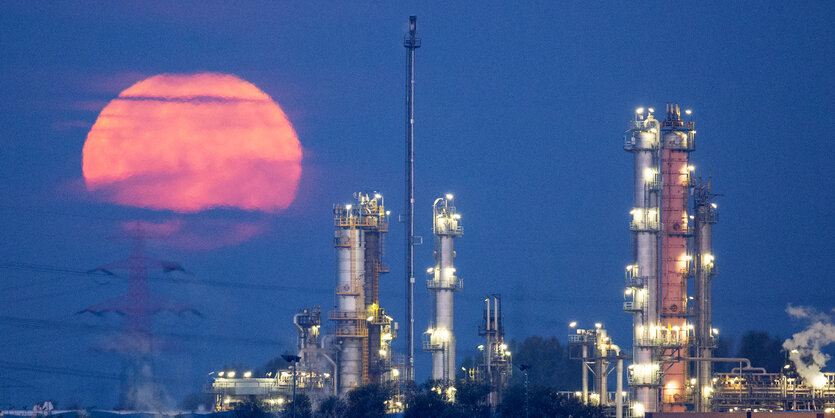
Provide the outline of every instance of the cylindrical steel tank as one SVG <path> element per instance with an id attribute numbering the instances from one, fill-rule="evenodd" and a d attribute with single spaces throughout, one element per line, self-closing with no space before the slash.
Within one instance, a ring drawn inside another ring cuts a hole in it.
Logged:
<path id="1" fill-rule="evenodd" d="M 363 288 L 364 284 L 364 236 L 357 227 L 357 210 L 349 205 L 335 208 L 335 245 L 337 258 L 335 304 L 336 310 L 331 313 L 331 319 L 335 321 L 336 332 L 341 348 L 338 356 L 339 374 L 339 393 L 343 394 L 353 388 L 362 385 L 363 366 L 362 345 L 366 336 Z"/>

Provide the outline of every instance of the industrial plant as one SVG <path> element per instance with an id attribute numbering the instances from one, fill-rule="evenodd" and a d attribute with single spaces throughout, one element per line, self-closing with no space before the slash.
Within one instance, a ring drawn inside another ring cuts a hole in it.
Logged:
<path id="1" fill-rule="evenodd" d="M 269 325 L 297 338 L 291 351 L 267 353 L 276 359 L 267 371 L 228 366 L 212 371 L 193 366 L 209 378 L 200 382 L 200 396 L 212 399 L 209 414 L 252 408 L 274 413 L 285 412 L 303 394 L 315 408 L 329 400 L 343 400 L 369 386 L 385 388 L 385 411 L 390 414 L 406 414 L 422 384 L 416 376 L 429 376 L 425 385 L 441 405 L 460 403 L 464 385 L 479 386 L 484 416 L 502 416 L 514 393 L 524 398 L 525 411 L 512 416 L 528 416 L 530 365 L 514 350 L 513 323 L 506 324 L 505 313 L 519 308 L 505 289 L 485 289 L 467 275 L 467 240 L 479 237 L 475 216 L 462 219 L 455 194 L 435 189 L 431 198 L 415 198 L 415 53 L 421 46 L 416 17 L 411 16 L 403 44 L 407 51 L 405 91 L 405 173 L 396 186 L 405 185 L 402 216 L 393 215 L 381 189 L 346 190 L 338 202 L 329 200 L 313 209 L 324 235 L 310 240 L 330 249 L 315 261 L 333 268 L 332 282 L 319 291 L 333 302 L 327 307 L 321 301 L 281 299 L 287 318 L 269 318 Z M 631 154 L 631 173 L 622 188 L 631 183 L 632 205 L 621 210 L 628 227 L 630 256 L 611 268 L 612 300 L 606 302 L 627 325 L 604 324 L 591 317 L 575 318 L 595 325 L 589 327 L 566 321 L 565 357 L 577 373 L 577 387 L 549 388 L 547 394 L 613 418 L 638 417 L 722 416 L 762 414 L 813 413 L 820 417 L 835 412 L 835 373 L 821 371 L 827 356 L 820 353 L 820 344 L 786 340 L 784 367 L 770 371 L 744 357 L 720 354 L 711 293 L 722 289 L 712 231 L 719 224 L 718 194 L 709 175 L 699 176 L 690 158 L 696 150 L 696 125 L 693 111 L 672 102 L 662 108 L 644 107 L 624 111 L 626 130 L 613 129 L 611 147 L 622 157 L 618 147 Z M 125 363 L 122 379 L 120 406 L 126 410 L 147 411 L 162 408 L 161 391 L 153 369 L 153 356 L 166 347 L 152 336 L 153 316 L 164 313 L 202 315 L 185 304 L 152 297 L 148 283 L 150 270 L 186 272 L 179 264 L 146 257 L 142 239 L 150 236 L 137 221 L 132 257 L 81 274 L 115 275 L 110 270 L 128 271 L 129 293 L 82 310 L 93 315 L 114 312 L 124 316 L 124 331 L 101 350 L 120 353 Z M 415 225 L 433 233 L 433 245 L 420 248 L 426 269 L 424 302 L 415 303 L 415 253 L 423 238 L 415 234 Z M 392 268 L 386 258 L 391 250 L 406 251 L 401 265 L 395 265 L 397 297 L 380 290 Z M 390 224 L 402 223 L 405 242 L 389 243 Z M 565 320 L 526 314 L 525 320 L 544 326 Z M 630 162 L 624 156 L 622 166 L 611 168 L 613 174 L 628 175 Z M 468 302 L 479 311 L 462 319 L 461 305 Z M 204 101 L 246 103 L 257 100 L 223 98 Z M 463 208 L 485 205 L 462 196 Z M 428 361 L 415 366 L 415 346 Z M 124 100 L 140 103 L 158 99 L 131 96 Z M 299 295 L 312 293 L 311 288 L 298 286 Z M 426 215 L 415 216 L 415 205 L 426 210 Z M 415 320 L 415 309 L 426 314 L 424 319 Z M 261 225 L 242 225 L 244 233 Z M 93 373 L 79 372 L 80 377 L 98 377 Z M 284 343 L 271 338 L 271 348 Z M 502 277 L 502 285 L 518 279 Z M 835 341 L 835 325 L 827 325 Z"/>
<path id="2" fill-rule="evenodd" d="M 835 406 L 835 373 L 823 373 L 811 380 L 790 370 L 768 371 L 743 358 L 715 357 L 716 335 L 711 312 L 712 282 L 718 271 L 712 245 L 712 228 L 718 222 L 717 195 L 711 188 L 711 179 L 697 177 L 689 155 L 696 150 L 696 131 L 692 113 L 671 102 L 657 118 L 655 108 L 637 108 L 624 135 L 623 148 L 633 156 L 633 204 L 629 212 L 633 258 L 626 267 L 622 309 L 632 317 L 632 347 L 617 346 L 602 323 L 585 330 L 570 322 L 569 355 L 582 371 L 582 390 L 561 393 L 585 404 L 599 406 L 611 417 L 674 416 L 665 413 L 720 413 L 727 412 L 832 411 Z M 256 400 L 279 410 L 298 390 L 316 401 L 331 395 L 344 396 L 353 389 L 368 384 L 388 385 L 396 389 L 387 405 L 390 413 L 404 410 L 403 382 L 414 381 L 414 163 L 414 57 L 421 40 L 415 36 L 416 20 L 413 16 L 403 45 L 408 49 L 406 114 L 406 353 L 394 353 L 392 343 L 398 336 L 399 324 L 385 312 L 379 291 L 380 275 L 390 271 L 384 260 L 389 214 L 379 193 L 355 193 L 353 203 L 333 206 L 335 263 L 334 309 L 327 313 L 328 326 L 324 325 L 319 307 L 302 309 L 292 320 L 298 330 L 298 355 L 285 356 L 292 366 L 261 377 L 218 373 L 208 390 L 216 396 L 216 410 L 232 409 L 236 403 Z M 455 240 L 463 236 L 463 225 L 452 193 L 433 200 L 431 221 L 434 238 L 434 266 L 428 268 L 426 286 L 431 295 L 431 318 L 423 335 L 422 349 L 431 354 L 431 379 L 447 386 L 446 402 L 455 402 L 456 371 L 456 333 L 476 331 L 455 329 L 454 296 L 464 288 L 455 266 Z M 476 363 L 470 370 L 462 367 L 467 379 L 488 386 L 487 402 L 492 412 L 498 411 L 514 367 L 526 375 L 527 364 L 515 364 L 506 341 L 500 293 L 486 295 L 464 294 L 465 298 L 483 297 L 483 323 L 477 330 L 485 343 L 478 345 Z M 713 372 L 717 363 L 731 363 L 730 372 Z"/>

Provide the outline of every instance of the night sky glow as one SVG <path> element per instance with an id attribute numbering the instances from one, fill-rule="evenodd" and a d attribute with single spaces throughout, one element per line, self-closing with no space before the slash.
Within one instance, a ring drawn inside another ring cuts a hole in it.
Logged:
<path id="1" fill-rule="evenodd" d="M 80 310 L 127 293 L 126 277 L 89 277 L 85 271 L 127 257 L 132 249 L 123 226 L 138 221 L 166 236 L 146 242 L 149 256 L 179 262 L 189 273 L 150 274 L 150 292 L 196 309 L 203 317 L 155 316 L 154 331 L 177 349 L 161 353 L 154 363 L 173 403 L 203 389 L 208 373 L 226 366 L 258 367 L 295 346 L 293 315 L 301 308 L 319 304 L 326 313 L 334 304 L 333 204 L 351 202 L 352 192 L 381 192 L 393 221 L 404 213 L 405 35 L 410 15 L 417 15 L 422 47 L 416 51 L 415 144 L 415 227 L 425 244 L 415 248 L 415 272 L 432 265 L 431 203 L 436 198 L 452 192 L 467 232 L 456 244 L 455 266 L 465 286 L 454 298 L 458 360 L 474 354 L 486 294 L 502 293 L 508 339 L 541 334 L 566 340 L 570 320 L 583 329 L 601 321 L 616 345 L 631 346 L 631 316 L 623 311 L 625 266 L 633 262 L 629 224 L 632 201 L 633 156 L 623 150 L 623 134 L 639 106 L 661 108 L 669 101 L 693 110 L 698 142 L 690 160 L 699 176 L 711 177 L 720 216 L 712 237 L 718 275 L 713 281 L 713 320 L 721 336 L 736 337 L 754 328 L 787 338 L 808 325 L 786 313 L 788 304 L 830 313 L 835 293 L 835 133 L 835 1 L 636 2 L 358 2 L 146 1 L 0 2 L 0 306 L 0 408 L 25 407 L 50 399 L 67 406 L 114 406 L 122 359 L 94 348 L 121 331 L 120 317 L 75 315 Z M 381 306 L 404 328 L 404 225 L 391 221 L 384 258 L 392 270 L 380 278 Z M 430 295 L 421 284 L 415 288 L 416 331 L 427 329 Z M 416 348 L 417 379 L 429 377 L 430 355 Z M 403 335 L 393 345 L 403 352 Z"/>

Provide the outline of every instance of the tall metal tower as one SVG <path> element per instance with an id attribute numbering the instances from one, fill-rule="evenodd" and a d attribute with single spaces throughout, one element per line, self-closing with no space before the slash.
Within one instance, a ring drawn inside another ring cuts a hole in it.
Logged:
<path id="1" fill-rule="evenodd" d="M 711 192 L 710 180 L 704 185 L 700 178 L 698 183 L 694 188 L 694 257 L 694 290 L 696 302 L 694 307 L 695 325 L 695 353 L 697 357 L 703 359 L 693 368 L 697 382 L 694 392 L 694 410 L 698 412 L 710 412 L 710 398 L 713 384 L 711 380 L 713 373 L 712 363 L 706 360 L 712 358 L 715 345 L 712 324 L 711 301 L 711 281 L 716 272 L 712 250 L 712 227 L 718 220 L 717 205 L 711 200 L 719 195 Z"/>
<path id="2" fill-rule="evenodd" d="M 414 146 L 414 65 L 415 49 L 421 46 L 421 39 L 416 37 L 416 16 L 410 16 L 409 33 L 404 40 L 404 46 L 408 49 L 407 72 L 406 123 L 406 201 L 407 212 L 405 221 L 407 229 L 406 240 L 406 305 L 407 327 L 407 361 L 406 380 L 414 380 L 414 285 L 415 281 L 414 272 L 414 246 L 415 242 L 414 231 Z"/>
<path id="3" fill-rule="evenodd" d="M 155 380 L 153 368 L 153 357 L 162 344 L 152 336 L 152 315 L 162 312 L 167 312 L 179 314 L 189 312 L 199 315 L 196 310 L 172 301 L 152 296 L 148 284 L 148 271 L 153 268 L 160 269 L 164 272 L 184 271 L 180 265 L 174 262 L 150 259 L 145 255 L 144 243 L 147 238 L 161 236 L 145 231 L 139 221 L 128 226 L 129 235 L 133 242 L 133 252 L 129 258 L 96 268 L 92 271 L 101 271 L 114 276 L 113 270 L 129 270 L 129 289 L 127 294 L 85 309 L 78 313 L 91 313 L 97 315 L 108 313 L 116 313 L 125 316 L 124 333 L 101 349 L 121 353 L 124 357 L 124 371 L 119 406 L 124 409 L 143 410 L 153 410 L 162 406 L 162 391 Z"/>
<path id="4" fill-rule="evenodd" d="M 645 114 L 644 108 L 639 108 L 625 135 L 624 149 L 634 155 L 634 188 L 630 227 L 633 234 L 634 263 L 626 267 L 626 285 L 624 310 L 633 315 L 633 364 L 630 375 L 630 386 L 633 392 L 633 413 L 637 416 L 656 411 L 661 371 L 654 351 L 658 319 L 658 293 L 659 289 L 658 260 L 658 236 L 660 232 L 659 211 L 659 195 L 661 184 L 659 173 L 659 152 L 660 144 L 659 121 L 653 117 L 653 108 Z"/>
<path id="5" fill-rule="evenodd" d="M 434 304 L 433 321 L 425 336 L 423 348 L 432 353 L 433 367 L 433 379 L 452 383 L 455 379 L 455 346 L 453 293 L 462 290 L 462 281 L 456 274 L 454 263 L 455 253 L 453 245 L 454 239 L 463 236 L 463 228 L 460 221 L 460 215 L 456 213 L 452 195 L 447 193 L 446 197 L 436 199 L 433 205 L 433 231 L 435 238 L 435 266 L 427 271 L 431 277 L 427 282 L 427 288 L 433 293 Z"/>

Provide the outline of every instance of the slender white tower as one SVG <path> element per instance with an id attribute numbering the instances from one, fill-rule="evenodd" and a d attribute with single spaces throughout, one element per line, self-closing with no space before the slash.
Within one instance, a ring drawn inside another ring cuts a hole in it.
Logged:
<path id="1" fill-rule="evenodd" d="M 363 344 L 367 334 L 363 291 L 364 281 L 364 261 L 365 249 L 364 236 L 359 229 L 363 218 L 359 207 L 336 205 L 334 209 L 335 235 L 334 243 L 337 261 L 335 299 L 336 310 L 332 311 L 329 319 L 335 322 L 335 335 L 341 346 L 338 357 L 339 375 L 338 387 L 340 396 L 363 383 Z"/>
<path id="2" fill-rule="evenodd" d="M 453 293 L 462 289 L 462 280 L 456 276 L 454 264 L 455 253 L 453 243 L 455 238 L 462 236 L 463 230 L 460 221 L 460 215 L 456 214 L 452 194 L 448 194 L 443 198 L 437 198 L 433 204 L 433 231 L 435 239 L 435 248 L 434 252 L 435 264 L 433 268 L 427 269 L 432 278 L 427 280 L 427 287 L 434 295 L 434 306 L 433 321 L 424 337 L 424 349 L 432 353 L 433 365 L 433 379 L 453 382 L 455 377 L 455 338 L 453 330 Z"/>
<path id="3" fill-rule="evenodd" d="M 659 121 L 654 118 L 652 108 L 647 113 L 640 107 L 625 136 L 624 149 L 634 155 L 634 199 L 630 229 L 633 233 L 633 243 L 635 263 L 626 267 L 626 284 L 624 309 L 633 315 L 633 363 L 630 367 L 629 382 L 633 392 L 632 416 L 643 416 L 645 412 L 656 412 L 661 371 L 654 353 L 659 311 L 658 304 L 659 283 L 658 266 L 658 239 L 660 230 L 659 215 L 659 193 L 661 184 L 659 176 L 659 150 L 660 146 Z"/>

